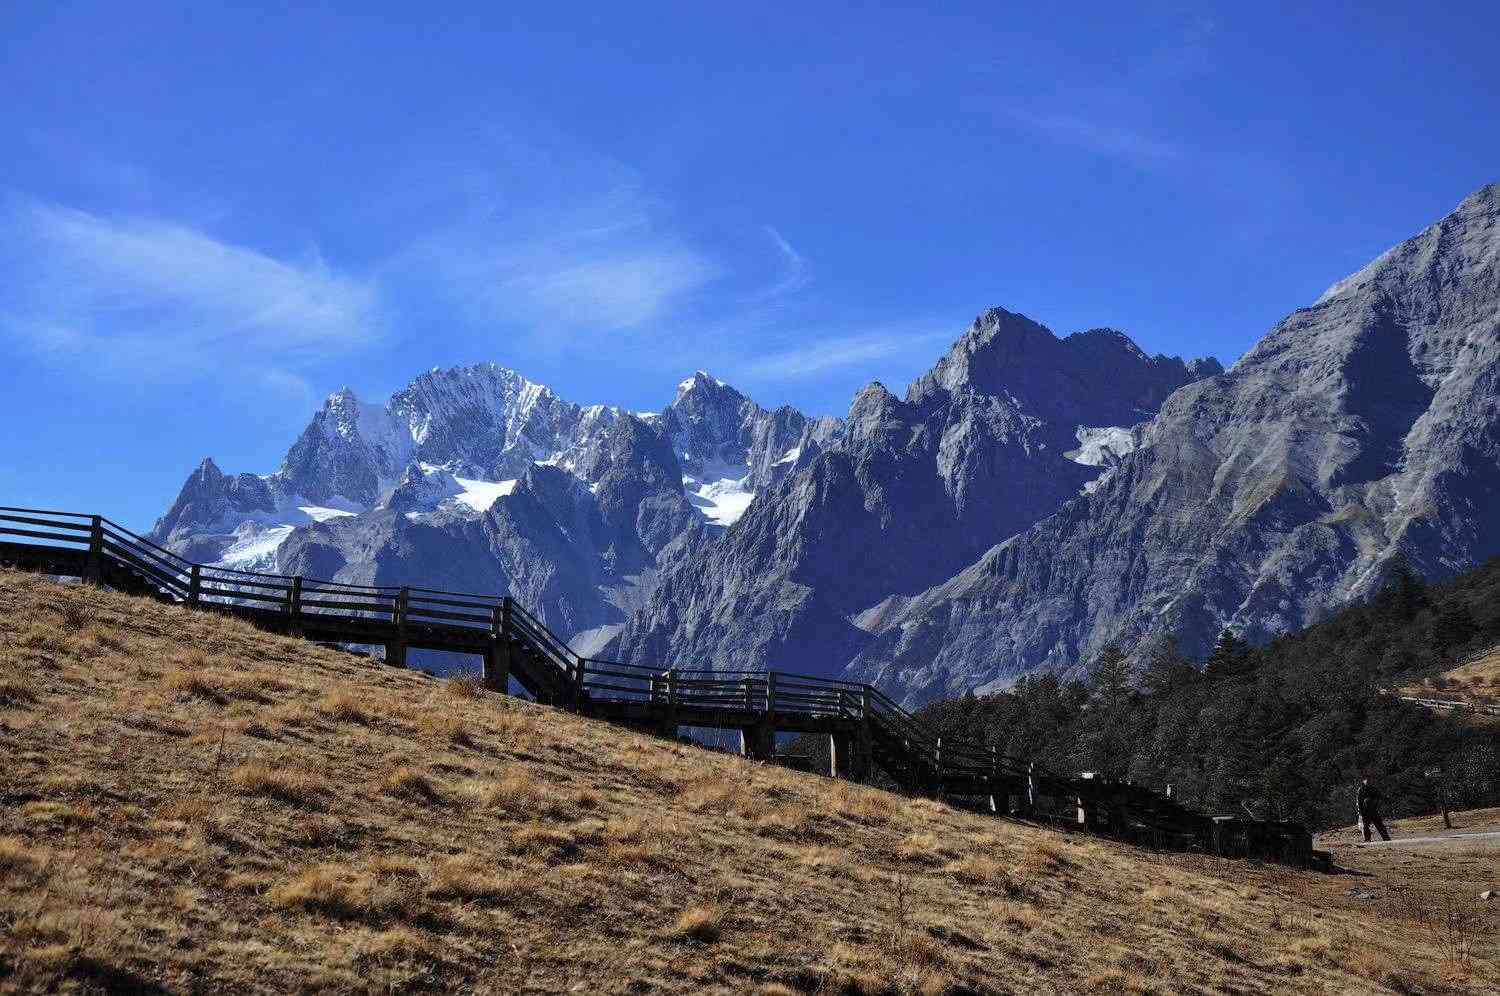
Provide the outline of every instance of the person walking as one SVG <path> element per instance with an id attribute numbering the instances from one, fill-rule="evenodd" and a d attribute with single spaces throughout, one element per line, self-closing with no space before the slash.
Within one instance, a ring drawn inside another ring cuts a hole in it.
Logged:
<path id="1" fill-rule="evenodd" d="M 1365 843 L 1371 842 L 1371 828 L 1376 830 L 1384 841 L 1390 841 L 1391 838 L 1383 822 L 1380 806 L 1382 795 L 1378 787 L 1371 784 L 1369 778 L 1363 778 L 1356 796 L 1358 822 Z"/>

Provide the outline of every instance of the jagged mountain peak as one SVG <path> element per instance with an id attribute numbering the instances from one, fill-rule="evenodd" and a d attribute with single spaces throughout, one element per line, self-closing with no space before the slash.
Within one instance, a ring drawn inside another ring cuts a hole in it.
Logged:
<path id="1" fill-rule="evenodd" d="M 1219 360 L 1212 356 L 1204 356 L 1187 361 L 1186 366 L 1195 379 L 1202 379 L 1221 375 L 1225 372 L 1225 368 Z"/>
<path id="2" fill-rule="evenodd" d="M 445 367 L 435 366 L 417 375 L 409 387 L 421 382 L 459 382 L 483 380 L 509 382 L 533 387 L 540 392 L 552 393 L 549 387 L 531 380 L 513 368 L 490 361 L 482 361 L 470 364 L 459 364 Z"/>
<path id="3" fill-rule="evenodd" d="M 737 401 L 744 401 L 746 396 L 723 380 L 703 370 L 699 370 L 679 383 L 672 407 L 678 407 L 687 401 L 704 397 L 731 398 Z"/>
<path id="4" fill-rule="evenodd" d="M 1127 334 L 1117 329 L 1106 327 L 1097 327 L 1072 333 L 1063 339 L 1063 343 L 1076 347 L 1122 351 L 1142 362 L 1151 362 L 1151 357 Z"/>

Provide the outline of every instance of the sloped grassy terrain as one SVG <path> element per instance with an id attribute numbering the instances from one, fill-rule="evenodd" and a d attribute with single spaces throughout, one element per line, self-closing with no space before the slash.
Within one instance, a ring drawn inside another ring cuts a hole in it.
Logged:
<path id="1" fill-rule="evenodd" d="M 1422 684 L 1404 690 L 1406 694 L 1435 697 L 1441 699 L 1468 702 L 1487 706 L 1500 705 L 1500 646 L 1497 646 L 1462 665 Z"/>
<path id="2" fill-rule="evenodd" d="M 998 820 L 632 734 L 596 722 L 263 633 L 232 620 L 4 571 L 0 575 L 0 990 L 639 992 L 1234 992 L 1493 991 L 1500 979 L 1492 962 L 1459 962 L 1428 943 L 1416 921 L 1342 901 L 1349 881 L 1198 858 L 1170 857 Z"/>

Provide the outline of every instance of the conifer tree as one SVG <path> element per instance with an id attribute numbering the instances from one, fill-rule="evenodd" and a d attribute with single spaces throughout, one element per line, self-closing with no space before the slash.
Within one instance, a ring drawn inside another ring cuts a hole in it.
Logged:
<path id="1" fill-rule="evenodd" d="M 1221 633 L 1217 643 L 1207 663 L 1206 672 L 1209 676 L 1216 679 L 1240 675 L 1247 669 L 1250 659 L 1250 647 L 1247 641 L 1241 639 L 1226 627 Z"/>

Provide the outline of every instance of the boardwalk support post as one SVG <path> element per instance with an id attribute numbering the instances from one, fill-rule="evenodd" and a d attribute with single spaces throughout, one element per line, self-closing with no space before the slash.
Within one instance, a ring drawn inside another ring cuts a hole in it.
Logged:
<path id="1" fill-rule="evenodd" d="M 849 778 L 853 759 L 851 755 L 852 751 L 854 738 L 851 733 L 831 733 L 828 737 L 830 759 L 828 776 L 836 778 Z"/>
<path id="2" fill-rule="evenodd" d="M 849 769 L 847 777 L 851 780 L 863 782 L 870 778 L 873 768 L 873 740 L 871 702 L 871 689 L 866 686 L 861 689 L 860 718 L 854 732 Z"/>
<path id="3" fill-rule="evenodd" d="M 509 614 L 510 598 L 506 597 L 491 610 L 491 637 L 484 656 L 483 671 L 483 682 L 489 689 L 508 694 L 510 666 Z"/>
<path id="4" fill-rule="evenodd" d="M 933 776 L 934 781 L 932 787 L 935 797 L 941 800 L 944 796 L 942 737 L 936 738 L 933 760 L 934 771 Z"/>
<path id="5" fill-rule="evenodd" d="M 1079 776 L 1080 784 L 1080 792 L 1075 796 L 1076 806 L 1076 821 L 1079 826 L 1086 828 L 1098 822 L 1097 800 L 1092 792 L 1085 794 L 1081 783 L 1094 780 L 1097 775 L 1093 772 L 1081 772 Z"/>
<path id="6" fill-rule="evenodd" d="M 775 756 L 777 727 L 776 716 L 776 671 L 768 670 L 766 674 L 766 689 L 765 712 L 757 734 L 758 749 L 761 759 L 769 760 Z"/>
<path id="7" fill-rule="evenodd" d="M 998 809 L 996 795 L 996 785 L 998 781 L 998 749 L 997 745 L 991 745 L 989 749 L 991 762 L 990 767 L 988 804 L 991 814 L 998 814 Z"/>
<path id="8" fill-rule="evenodd" d="M 91 518 L 90 536 L 84 575 L 84 580 L 88 582 L 99 583 L 102 577 L 103 535 L 102 517 L 94 514 Z"/>
<path id="9" fill-rule="evenodd" d="M 773 708 L 775 697 L 775 683 L 774 672 L 766 671 L 764 698 L 759 702 L 755 702 L 754 686 L 750 679 L 744 679 L 746 705 L 750 710 L 763 705 L 759 719 L 740 729 L 740 753 L 747 758 L 766 761 L 775 755 L 775 724 Z"/>
<path id="10" fill-rule="evenodd" d="M 406 621 L 409 599 L 409 589 L 403 586 L 398 593 L 393 611 L 393 621 L 396 631 L 395 638 L 386 644 L 386 664 L 406 668 L 407 660 L 407 625 Z"/>
<path id="11" fill-rule="evenodd" d="M 302 636 L 301 615 L 301 609 L 303 578 L 300 574 L 292 578 L 287 597 L 287 606 L 289 618 L 289 634 L 295 636 Z"/>

